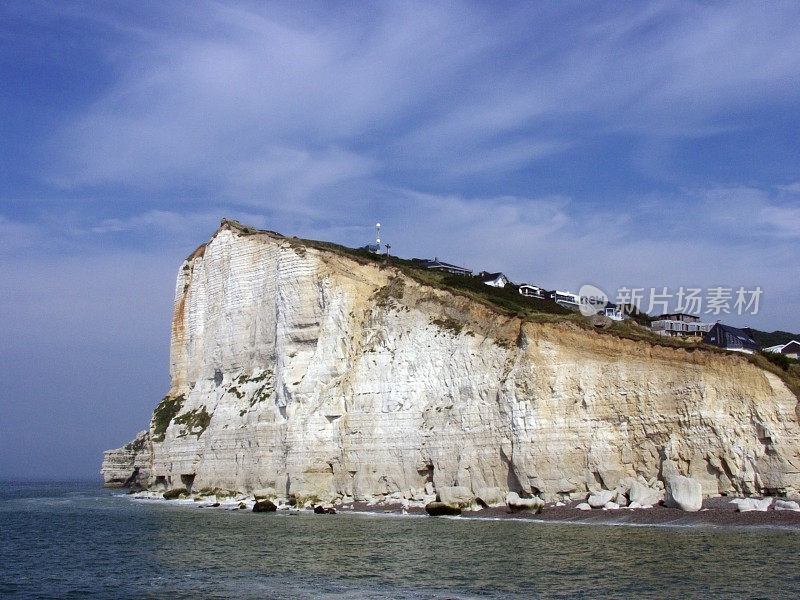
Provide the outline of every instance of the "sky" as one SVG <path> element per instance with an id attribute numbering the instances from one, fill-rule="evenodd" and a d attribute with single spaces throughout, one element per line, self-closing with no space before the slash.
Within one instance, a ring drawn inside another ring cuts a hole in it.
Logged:
<path id="1" fill-rule="evenodd" d="M 592 283 L 614 299 L 621 289 L 645 289 L 643 310 L 652 289 L 672 297 L 681 289 L 731 290 L 730 313 L 702 315 L 705 320 L 800 332 L 800 4 L 793 2 L 340 2 L 56 2 L 7 0 L 0 4 L 0 274 L 0 478 L 97 478 L 102 450 L 121 446 L 147 425 L 151 412 L 169 388 L 168 350 L 175 277 L 183 258 L 212 235 L 223 217 L 290 235 L 357 246 L 372 242 L 376 220 L 394 255 L 438 258 L 477 270 L 504 271 L 512 280 L 573 291 Z M 736 291 L 761 291 L 757 305 L 737 314 Z"/>

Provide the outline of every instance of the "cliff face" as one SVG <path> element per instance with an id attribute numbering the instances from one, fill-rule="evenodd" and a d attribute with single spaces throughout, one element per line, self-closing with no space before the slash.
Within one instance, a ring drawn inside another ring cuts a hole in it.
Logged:
<path id="1" fill-rule="evenodd" d="M 150 484 L 152 463 L 150 448 L 150 436 L 148 430 L 139 433 L 136 438 L 121 448 L 104 452 L 102 471 L 106 486 L 122 486 L 145 487 Z"/>
<path id="2" fill-rule="evenodd" d="M 146 483 L 240 490 L 274 487 L 279 496 L 367 499 L 395 492 L 419 493 L 429 481 L 435 486 L 497 487 L 551 499 L 580 495 L 599 486 L 612 489 L 625 477 L 659 477 L 663 460 L 701 481 L 705 495 L 724 493 L 795 493 L 800 487 L 800 434 L 795 395 L 776 377 L 735 356 L 654 346 L 562 324 L 537 324 L 502 315 L 468 298 L 422 285 L 391 268 L 382 268 L 265 232 L 249 233 L 226 221 L 212 239 L 183 263 L 177 279 L 171 350 L 172 389 L 153 414 L 148 439 L 137 452 L 109 451 L 102 469 L 106 480 L 118 480 L 135 460 Z"/>

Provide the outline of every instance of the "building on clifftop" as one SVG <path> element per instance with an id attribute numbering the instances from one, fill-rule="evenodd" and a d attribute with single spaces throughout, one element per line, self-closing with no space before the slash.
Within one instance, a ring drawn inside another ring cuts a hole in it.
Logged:
<path id="1" fill-rule="evenodd" d="M 709 332 L 714 324 L 701 322 L 699 317 L 685 313 L 670 313 L 659 315 L 651 324 L 651 329 L 657 334 L 670 337 L 683 336 L 701 336 Z"/>
<path id="2" fill-rule="evenodd" d="M 751 334 L 745 330 L 722 324 L 718 322 L 712 326 L 710 330 L 703 338 L 703 342 L 712 345 L 728 350 L 737 351 L 751 354 L 759 350 L 760 346 L 756 343 Z"/>
<path id="3" fill-rule="evenodd" d="M 473 272 L 469 269 L 441 261 L 436 256 L 433 260 L 421 259 L 415 259 L 425 268 L 458 275 L 471 276 Z"/>

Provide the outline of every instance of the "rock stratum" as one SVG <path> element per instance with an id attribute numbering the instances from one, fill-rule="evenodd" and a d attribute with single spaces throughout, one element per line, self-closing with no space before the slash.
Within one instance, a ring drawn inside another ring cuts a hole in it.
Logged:
<path id="1" fill-rule="evenodd" d="M 397 269 L 225 220 L 215 235 L 184 262 L 177 277 L 171 340 L 171 389 L 154 413 L 148 430 L 121 449 L 106 451 L 101 471 L 107 484 L 132 484 L 157 489 L 273 490 L 276 497 L 320 501 L 374 500 L 392 495 L 410 498 L 457 485 L 480 496 L 481 490 L 554 500 L 586 497 L 587 492 L 615 489 L 627 480 L 662 480 L 665 471 L 700 482 L 704 496 L 727 494 L 796 495 L 800 487 L 800 430 L 797 398 L 778 377 L 738 356 L 700 350 L 690 351 L 621 338 L 566 322 L 534 322 L 505 314 L 468 296 L 422 284 Z"/>

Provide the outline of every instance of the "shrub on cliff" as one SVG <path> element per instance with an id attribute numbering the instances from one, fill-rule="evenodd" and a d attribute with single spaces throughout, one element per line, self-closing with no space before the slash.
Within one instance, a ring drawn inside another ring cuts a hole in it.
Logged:
<path id="1" fill-rule="evenodd" d="M 170 423 L 180 411 L 186 398 L 182 395 L 174 397 L 167 395 L 162 400 L 156 408 L 153 414 L 151 425 L 153 433 L 153 442 L 159 442 L 164 440 L 166 430 Z"/>
<path id="2" fill-rule="evenodd" d="M 789 370 L 793 362 L 788 356 L 779 353 L 769 352 L 760 351 L 759 354 L 764 357 L 773 364 L 779 367 L 785 371 Z"/>

